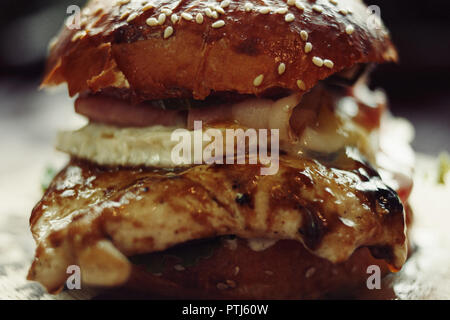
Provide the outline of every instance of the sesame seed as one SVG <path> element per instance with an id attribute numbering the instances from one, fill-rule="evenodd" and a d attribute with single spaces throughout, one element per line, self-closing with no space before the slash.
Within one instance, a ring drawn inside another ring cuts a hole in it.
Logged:
<path id="1" fill-rule="evenodd" d="M 319 13 L 322 13 L 323 11 L 323 7 L 322 7 L 318 5 L 313 5 L 312 9 L 314 10 L 312 11 L 315 11 Z"/>
<path id="2" fill-rule="evenodd" d="M 306 90 L 306 86 L 304 82 L 301 80 L 297 80 L 297 84 L 298 88 L 304 91 Z"/>
<path id="3" fill-rule="evenodd" d="M 291 13 L 289 13 L 285 15 L 285 21 L 287 22 L 291 22 L 295 20 L 295 16 Z"/>
<path id="4" fill-rule="evenodd" d="M 74 35 L 71 40 L 73 42 L 78 41 L 76 40 L 83 39 L 87 34 L 87 32 L 85 30 L 81 30 L 74 34 Z"/>
<path id="5" fill-rule="evenodd" d="M 174 25 L 179 19 L 178 15 L 176 14 L 172 14 L 171 16 L 171 20 Z"/>
<path id="6" fill-rule="evenodd" d="M 186 268 L 179 264 L 175 265 L 174 264 L 174 269 L 177 271 L 184 271 L 185 269 Z"/>
<path id="7" fill-rule="evenodd" d="M 173 27 L 169 26 L 165 28 L 163 37 L 165 38 L 163 39 L 166 39 L 170 37 L 173 33 L 174 31 Z"/>
<path id="8" fill-rule="evenodd" d="M 143 13 L 144 12 L 145 12 L 149 10 L 154 8 L 155 7 L 151 4 L 148 4 L 146 5 L 142 8 Z"/>
<path id="9" fill-rule="evenodd" d="M 146 24 L 150 26 L 154 26 L 158 25 L 158 21 L 157 19 L 152 17 L 153 18 L 149 18 L 146 20 Z"/>
<path id="10" fill-rule="evenodd" d="M 332 69 L 334 66 L 334 65 L 333 61 L 329 60 L 330 59 L 325 59 L 323 62 L 324 65 L 328 68 Z"/>
<path id="11" fill-rule="evenodd" d="M 273 271 L 267 270 L 266 269 L 265 274 L 269 275 L 273 275 L 274 274 Z"/>
<path id="12" fill-rule="evenodd" d="M 119 20 L 123 20 L 127 18 L 130 14 L 131 12 L 129 11 L 127 11 L 123 13 L 119 18 Z"/>
<path id="13" fill-rule="evenodd" d="M 132 13 L 132 14 L 128 16 L 127 21 L 127 22 L 131 22 L 133 20 L 137 17 L 138 17 L 138 13 Z"/>
<path id="14" fill-rule="evenodd" d="M 338 3 L 338 1 L 336 0 L 330 0 L 328 1 L 334 5 L 337 5 Z"/>
<path id="15" fill-rule="evenodd" d="M 220 28 L 224 26 L 225 25 L 225 21 L 221 20 L 219 20 L 215 22 L 211 25 L 214 28 Z"/>
<path id="16" fill-rule="evenodd" d="M 254 6 L 252 3 L 247 2 L 244 6 L 245 11 L 248 12 L 252 10 Z"/>
<path id="17" fill-rule="evenodd" d="M 119 0 L 118 2 L 117 0 L 117 5 L 120 5 L 118 6 L 128 4 L 131 0 Z"/>
<path id="18" fill-rule="evenodd" d="M 261 74 L 259 75 L 254 79 L 253 84 L 256 87 L 260 86 L 262 84 L 264 77 L 264 76 L 265 75 Z"/>
<path id="19" fill-rule="evenodd" d="M 204 19 L 203 15 L 199 12 L 196 16 L 195 19 L 198 24 L 202 24 L 204 20 Z"/>
<path id="20" fill-rule="evenodd" d="M 214 7 L 214 10 L 219 13 L 221 14 L 225 14 L 225 12 L 223 8 L 219 6 L 215 6 L 217 7 Z"/>
<path id="21" fill-rule="evenodd" d="M 309 42 L 308 41 L 305 45 L 304 49 L 305 53 L 307 53 L 311 52 L 313 47 L 311 43 Z"/>
<path id="22" fill-rule="evenodd" d="M 288 10 L 287 8 L 277 8 L 279 9 L 275 10 L 275 13 L 278 14 L 285 14 L 289 11 Z"/>
<path id="23" fill-rule="evenodd" d="M 162 10 L 161 8 L 161 12 L 165 14 L 166 16 L 170 16 L 172 14 L 172 10 L 167 8 L 163 8 Z"/>
<path id="24" fill-rule="evenodd" d="M 212 10 L 210 8 L 206 8 L 205 11 L 206 16 L 210 18 L 214 18 L 212 16 Z"/>
<path id="25" fill-rule="evenodd" d="M 224 290 L 228 288 L 228 286 L 226 284 L 222 283 L 218 283 L 217 285 L 217 289 L 222 290 Z"/>
<path id="26" fill-rule="evenodd" d="M 307 32 L 304 30 L 303 29 L 300 33 L 300 35 L 303 41 L 307 41 L 309 36 Z"/>
<path id="27" fill-rule="evenodd" d="M 206 8 L 205 11 L 206 16 L 212 19 L 217 19 L 218 17 L 218 13 L 216 11 L 212 11 L 211 8 Z"/>
<path id="28" fill-rule="evenodd" d="M 285 72 L 286 68 L 286 65 L 284 63 L 280 63 L 278 67 L 278 74 L 281 75 Z"/>
<path id="29" fill-rule="evenodd" d="M 184 11 L 181 15 L 182 18 L 188 21 L 191 21 L 193 18 L 194 17 L 190 14 L 185 12 Z"/>
<path id="30" fill-rule="evenodd" d="M 82 15 L 89 15 L 91 13 L 91 9 L 88 7 L 86 7 L 81 11 Z"/>
<path id="31" fill-rule="evenodd" d="M 309 268 L 306 272 L 305 275 L 306 278 L 309 278 L 314 275 L 315 271 L 316 271 L 314 267 Z"/>
<path id="32" fill-rule="evenodd" d="M 294 0 L 287 0 L 287 4 L 290 6 L 296 5 L 295 4 L 296 1 Z"/>
<path id="33" fill-rule="evenodd" d="M 234 272 L 235 277 L 239 272 L 240 270 L 239 266 L 236 266 Z"/>
<path id="34" fill-rule="evenodd" d="M 346 9 L 340 9 L 339 12 L 340 13 L 345 16 L 346 14 L 347 16 L 348 12 Z"/>
<path id="35" fill-rule="evenodd" d="M 298 0 L 296 2 L 295 0 L 295 5 L 297 9 L 302 10 L 302 11 L 306 9 L 305 8 L 303 4 Z"/>
<path id="36" fill-rule="evenodd" d="M 232 280 L 226 280 L 226 284 L 231 288 L 235 288 L 236 286 L 236 282 Z"/>
<path id="37" fill-rule="evenodd" d="M 323 66 L 323 59 L 320 58 L 316 56 L 315 55 L 312 59 L 312 61 L 316 66 L 321 67 Z"/>
<path id="38" fill-rule="evenodd" d="M 354 31 L 355 30 L 353 26 L 352 25 L 348 25 L 345 30 L 348 35 L 351 35 Z"/>
<path id="39" fill-rule="evenodd" d="M 225 0 L 221 2 L 220 5 L 222 8 L 227 8 L 231 3 L 231 1 L 229 0 Z"/>
<path id="40" fill-rule="evenodd" d="M 264 14 L 268 14 L 270 12 L 270 8 L 268 7 L 263 7 L 258 10 L 260 12 L 258 13 Z"/>
<path id="41" fill-rule="evenodd" d="M 208 7 L 210 9 L 212 13 L 212 17 L 215 19 L 219 18 L 218 17 L 218 14 L 221 13 L 225 13 L 223 9 L 220 7 L 216 6 L 212 4 L 209 4 Z"/>
<path id="42" fill-rule="evenodd" d="M 166 19 L 166 15 L 162 13 L 158 16 L 158 24 L 160 25 L 164 24 L 164 23 Z"/>

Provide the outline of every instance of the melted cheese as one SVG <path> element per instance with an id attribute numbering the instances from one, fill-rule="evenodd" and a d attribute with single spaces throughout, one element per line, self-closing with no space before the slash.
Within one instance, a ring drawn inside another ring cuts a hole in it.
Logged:
<path id="1" fill-rule="evenodd" d="M 301 152 L 305 150 L 313 151 L 323 153 L 329 153 L 336 152 L 347 146 L 356 146 L 369 160 L 374 161 L 374 151 L 378 141 L 378 137 L 374 133 L 370 134 L 362 128 L 349 119 L 344 119 L 342 123 L 333 130 L 329 130 L 328 128 L 318 128 L 306 127 L 298 142 L 297 149 Z"/>
<path id="2" fill-rule="evenodd" d="M 90 123 L 77 131 L 64 131 L 59 133 L 57 137 L 56 148 L 78 158 L 85 159 L 102 165 L 145 166 L 165 168 L 171 168 L 181 166 L 172 159 L 172 151 L 180 140 L 171 141 L 171 137 L 176 127 L 155 126 L 140 128 L 124 128 L 94 123 Z M 374 145 L 371 141 L 368 133 L 349 119 L 341 118 L 331 126 L 307 127 L 301 136 L 292 141 L 280 140 L 280 148 L 291 155 L 302 155 L 306 150 L 327 153 L 334 152 L 346 146 L 356 146 L 369 160 L 373 159 Z M 218 128 L 223 135 L 223 151 L 226 150 L 225 127 Z M 191 152 L 191 158 L 188 164 L 194 163 L 194 150 L 192 145 Z M 203 152 L 210 142 L 205 140 L 201 142 Z M 195 135 L 193 130 L 189 132 L 191 142 L 195 140 Z M 244 127 L 245 126 L 238 125 L 233 128 Z M 203 128 L 204 134 L 207 128 Z"/>
<path id="3" fill-rule="evenodd" d="M 249 239 L 248 238 L 247 243 L 250 249 L 257 252 L 266 250 L 267 249 L 274 245 L 275 245 L 278 240 L 276 239 L 266 239 L 252 238 L 254 239 Z"/>

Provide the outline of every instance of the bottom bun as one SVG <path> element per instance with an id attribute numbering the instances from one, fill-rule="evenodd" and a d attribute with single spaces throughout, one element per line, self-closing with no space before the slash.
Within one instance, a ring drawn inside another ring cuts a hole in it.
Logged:
<path id="1" fill-rule="evenodd" d="M 152 273 L 142 260 L 135 263 L 132 275 L 124 289 L 139 293 L 149 298 L 202 299 L 312 299 L 336 296 L 348 296 L 352 289 L 365 284 L 368 278 L 367 267 L 371 265 L 379 265 L 382 277 L 390 271 L 385 261 L 374 258 L 368 248 L 360 248 L 346 261 L 340 264 L 335 264 L 314 255 L 307 251 L 301 243 L 290 240 L 279 241 L 272 246 L 262 251 L 255 251 L 249 248 L 246 241 L 241 239 L 229 240 L 222 240 L 209 257 L 202 257 L 195 261 L 190 261 L 188 265 L 183 265 L 183 260 L 169 253 L 159 261 L 163 262 L 162 272 Z M 198 246 L 198 244 L 192 243 L 176 249 L 186 252 L 188 246 Z M 145 259 L 155 260 L 154 254 L 148 254 Z M 162 258 L 160 253 L 158 259 Z"/>

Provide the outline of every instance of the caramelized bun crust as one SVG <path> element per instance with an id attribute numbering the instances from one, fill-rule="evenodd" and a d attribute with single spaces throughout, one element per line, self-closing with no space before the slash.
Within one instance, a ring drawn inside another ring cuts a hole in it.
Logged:
<path id="1" fill-rule="evenodd" d="M 227 1 L 221 10 L 221 2 L 184 0 L 178 1 L 167 1 L 153 0 L 142 6 L 143 1 L 113 1 L 98 0 L 88 2 L 81 15 L 81 29 L 69 29 L 66 25 L 52 44 L 43 86 L 56 85 L 66 81 L 71 95 L 87 90 L 96 92 L 109 87 L 120 88 L 130 92 L 141 100 L 189 97 L 204 99 L 213 92 L 231 91 L 243 94 L 260 95 L 270 90 L 279 88 L 304 92 L 312 88 L 319 80 L 360 63 L 397 61 L 397 54 L 383 25 L 375 28 L 366 6 L 360 0 L 340 0 L 336 6 L 327 0 L 297 1 L 302 5 L 289 5 L 283 0 L 242 1 Z M 311 43 L 312 51 L 304 50 L 307 43 Z"/>

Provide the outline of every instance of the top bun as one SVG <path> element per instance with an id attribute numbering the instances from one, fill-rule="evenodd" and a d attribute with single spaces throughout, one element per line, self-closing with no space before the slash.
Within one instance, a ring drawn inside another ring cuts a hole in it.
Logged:
<path id="1" fill-rule="evenodd" d="M 51 46 L 43 86 L 54 85 L 67 82 L 70 95 L 85 91 L 97 92 L 105 88 L 122 88 L 143 100 L 152 99 L 185 98 L 204 99 L 213 92 L 231 91 L 243 94 L 261 95 L 269 90 L 280 88 L 299 91 L 307 91 L 319 81 L 359 63 L 397 61 L 397 53 L 390 40 L 388 32 L 383 25 L 376 27 L 366 6 L 360 0 L 257 0 L 236 0 L 210 1 L 197 0 L 163 1 L 121 0 L 117 1 L 91 0 L 82 11 L 80 29 L 69 29 L 66 25 Z"/>

